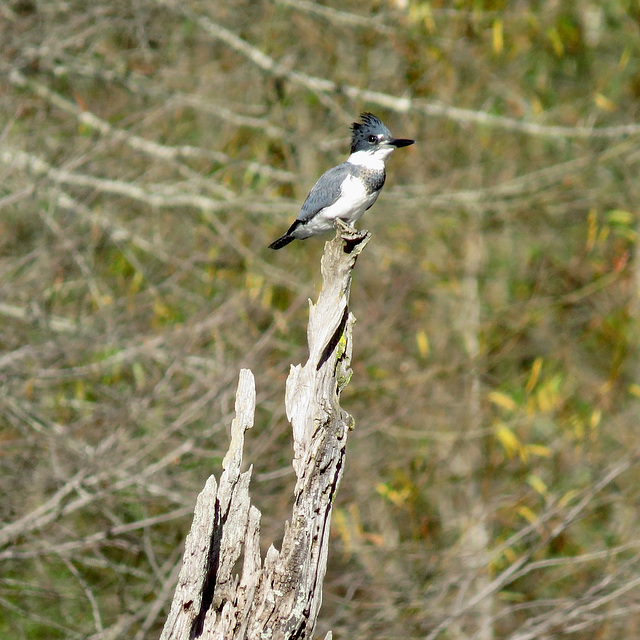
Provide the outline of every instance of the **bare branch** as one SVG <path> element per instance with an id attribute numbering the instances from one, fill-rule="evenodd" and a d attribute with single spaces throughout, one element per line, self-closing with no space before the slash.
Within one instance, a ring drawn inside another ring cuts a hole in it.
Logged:
<path id="1" fill-rule="evenodd" d="M 365 101 L 400 113 L 415 112 L 437 117 L 441 117 L 463 124 L 472 124 L 489 126 L 534 136 L 549 137 L 594 139 L 598 138 L 609 139 L 640 134 L 640 124 L 631 123 L 624 125 L 597 128 L 590 126 L 557 126 L 541 124 L 448 105 L 442 103 L 411 98 L 407 96 L 400 97 L 377 91 L 363 89 L 350 85 L 339 84 L 328 79 L 303 73 L 295 70 L 286 64 L 277 61 L 232 32 L 204 16 L 187 9 L 173 0 L 156 0 L 161 4 L 188 17 L 195 22 L 208 34 L 220 40 L 248 59 L 265 72 L 284 78 L 314 93 L 341 93 L 354 100 Z"/>

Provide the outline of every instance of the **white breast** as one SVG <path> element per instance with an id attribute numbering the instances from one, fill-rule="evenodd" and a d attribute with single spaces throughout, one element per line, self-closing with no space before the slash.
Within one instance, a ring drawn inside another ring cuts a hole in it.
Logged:
<path id="1" fill-rule="evenodd" d="M 392 152 L 394 148 L 388 147 L 381 147 L 373 151 L 358 151 L 351 154 L 348 159 L 347 162 L 354 165 L 360 166 L 377 171 L 385 169 L 385 160 Z"/>
<path id="2" fill-rule="evenodd" d="M 334 225 L 334 221 L 338 218 L 352 226 L 361 218 L 364 213 L 377 199 L 378 193 L 367 194 L 363 182 L 349 175 L 342 185 L 341 195 L 335 203 L 323 209 L 306 224 L 307 230 L 313 234 L 331 230 Z"/>

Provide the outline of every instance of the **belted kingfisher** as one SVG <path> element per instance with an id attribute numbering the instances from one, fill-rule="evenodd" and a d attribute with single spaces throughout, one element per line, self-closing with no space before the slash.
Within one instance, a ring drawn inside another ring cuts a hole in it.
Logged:
<path id="1" fill-rule="evenodd" d="M 374 204 L 384 184 L 386 176 L 385 161 L 396 148 L 412 145 L 415 140 L 392 137 L 391 133 L 378 117 L 370 113 L 364 113 L 360 115 L 362 122 L 352 123 L 351 153 L 347 160 L 324 173 L 310 191 L 296 219 L 286 233 L 268 246 L 274 250 L 282 248 L 295 239 L 303 239 L 329 231 L 333 228 L 337 219 L 351 226 Z"/>

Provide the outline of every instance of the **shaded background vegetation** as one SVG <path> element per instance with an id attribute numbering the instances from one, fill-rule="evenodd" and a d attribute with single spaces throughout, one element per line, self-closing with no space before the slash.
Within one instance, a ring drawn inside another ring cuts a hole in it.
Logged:
<path id="1" fill-rule="evenodd" d="M 293 482 L 283 387 L 290 363 L 304 361 L 307 299 L 317 294 L 322 239 L 311 239 L 274 254 L 264 247 L 287 228 L 316 177 L 347 154 L 349 124 L 363 109 L 378 113 L 396 135 L 417 138 L 416 146 L 393 155 L 384 194 L 362 222 L 375 236 L 357 265 L 351 301 L 356 317 L 353 376 L 342 403 L 356 419 L 336 512 L 319 634 L 331 628 L 336 638 L 636 638 L 640 624 L 639 330 L 638 200 L 639 190 L 640 6 L 637 1 L 583 2 L 382 1 L 372 2 L 115 0 L 16 0 L 0 6 L 0 521 L 0 636 L 15 638 L 155 638 L 166 616 L 196 495 L 209 473 L 220 473 L 239 368 L 246 365 L 256 373 L 259 409 L 245 457 L 254 462 L 253 497 L 263 514 L 263 539 L 278 544 Z"/>

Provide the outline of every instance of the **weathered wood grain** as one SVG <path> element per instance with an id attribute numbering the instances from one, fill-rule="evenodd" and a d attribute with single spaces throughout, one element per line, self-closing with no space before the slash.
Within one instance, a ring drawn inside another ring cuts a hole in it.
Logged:
<path id="1" fill-rule="evenodd" d="M 256 397 L 253 373 L 247 369 L 240 372 L 230 444 L 219 483 L 211 475 L 197 500 L 192 527 L 187 537 L 182 567 L 170 612 L 160 640 L 223 639 L 311 640 L 322 600 L 322 586 L 326 570 L 332 504 L 342 476 L 348 432 L 353 423 L 351 416 L 340 408 L 339 398 L 351 375 L 352 329 L 354 318 L 348 308 L 352 269 L 370 234 L 341 228 L 333 240 L 326 244 L 321 266 L 323 282 L 317 303 L 311 304 L 308 331 L 309 357 L 305 365 L 292 366 L 286 385 L 285 407 L 293 432 L 293 466 L 297 476 L 291 520 L 286 525 L 281 550 L 270 547 L 263 562 L 260 555 L 260 512 L 251 505 L 249 490 L 251 470 L 240 473 L 245 431 L 253 426 Z M 242 567 L 239 576 L 234 574 L 235 566 L 242 554 Z"/>

